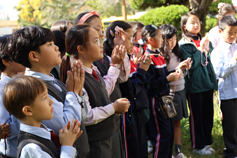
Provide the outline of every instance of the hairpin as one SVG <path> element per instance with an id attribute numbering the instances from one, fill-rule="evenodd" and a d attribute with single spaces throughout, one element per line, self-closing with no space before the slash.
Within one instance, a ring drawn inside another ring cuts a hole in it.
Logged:
<path id="1" fill-rule="evenodd" d="M 66 52 L 64 53 L 69 57 L 71 57 L 71 55 Z"/>
<path id="2" fill-rule="evenodd" d="M 142 39 L 141 39 L 137 41 L 139 42 L 138 43 L 141 45 L 145 45 L 146 43 L 147 42 Z"/>
<path id="3" fill-rule="evenodd" d="M 152 25 L 153 28 L 158 29 L 155 25 Z"/>
<path id="4" fill-rule="evenodd" d="M 113 38 L 114 36 L 114 34 L 112 30 L 110 30 L 110 33 Z"/>

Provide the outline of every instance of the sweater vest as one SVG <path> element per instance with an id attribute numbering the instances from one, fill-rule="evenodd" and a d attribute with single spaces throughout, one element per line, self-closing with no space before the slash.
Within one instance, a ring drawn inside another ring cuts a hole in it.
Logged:
<path id="1" fill-rule="evenodd" d="M 91 75 L 89 73 L 85 72 L 85 79 L 84 88 L 85 88 L 87 92 L 89 97 L 89 101 L 92 108 L 96 107 L 105 106 L 111 103 L 110 98 L 109 100 L 108 94 L 106 89 L 105 84 L 102 77 L 97 72 L 100 82 Z M 115 131 L 115 121 L 114 116 L 116 115 L 112 115 L 99 123 L 94 125 L 86 126 L 89 142 L 90 142 L 100 141 L 106 139 L 112 136 Z"/>
<path id="2" fill-rule="evenodd" d="M 18 139 L 17 154 L 17 158 L 19 158 L 21 154 L 22 148 L 26 145 L 30 143 L 33 143 L 39 146 L 43 151 L 47 153 L 53 158 L 60 158 L 60 151 L 59 149 L 54 142 L 49 140 L 32 134 L 22 131 L 20 131 L 18 135 Z"/>

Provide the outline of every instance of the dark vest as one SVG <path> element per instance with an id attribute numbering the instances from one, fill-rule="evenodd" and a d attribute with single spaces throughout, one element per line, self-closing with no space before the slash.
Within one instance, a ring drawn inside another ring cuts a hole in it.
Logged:
<path id="1" fill-rule="evenodd" d="M 108 94 L 106 89 L 105 84 L 101 75 L 97 74 L 99 78 L 100 82 L 93 77 L 93 76 L 86 72 L 85 73 L 85 79 L 84 88 L 85 88 L 87 92 L 89 97 L 89 101 L 92 108 L 96 107 L 105 106 L 111 103 L 110 98 L 109 100 Z M 115 121 L 114 116 L 116 115 L 113 115 L 111 116 L 99 123 L 94 125 L 86 126 L 89 142 L 100 141 L 108 138 L 112 136 L 115 131 Z"/>
<path id="2" fill-rule="evenodd" d="M 77 156 L 77 158 L 85 158 L 85 157 L 89 152 L 89 146 L 87 134 L 85 126 L 83 122 L 81 122 L 81 124 L 80 128 L 83 132 L 81 136 L 75 141 L 74 145 L 78 153 Z M 65 84 L 59 80 L 57 80 L 58 85 L 59 85 L 62 90 L 62 92 L 61 92 L 54 86 L 52 81 L 46 81 L 44 80 L 45 84 L 46 83 L 48 90 L 48 94 L 55 98 L 58 101 L 63 103 L 64 105 L 66 94 L 67 94 L 67 90 Z"/>
<path id="3" fill-rule="evenodd" d="M 30 143 L 33 143 L 38 145 L 43 151 L 47 153 L 53 158 L 60 158 L 60 151 L 59 149 L 53 141 L 37 136 L 26 132 L 20 131 L 18 135 L 18 139 L 17 154 L 17 158 L 19 158 L 21 154 L 22 148 L 26 145 Z"/>
<path id="4" fill-rule="evenodd" d="M 102 77 L 106 75 L 107 75 L 110 65 L 110 62 L 106 54 L 105 53 L 103 59 L 104 63 L 99 60 L 95 61 L 93 64 L 97 67 L 100 72 Z M 115 85 L 114 89 L 110 96 L 110 100 L 113 102 L 122 97 L 122 96 L 119 85 L 118 80 Z"/>

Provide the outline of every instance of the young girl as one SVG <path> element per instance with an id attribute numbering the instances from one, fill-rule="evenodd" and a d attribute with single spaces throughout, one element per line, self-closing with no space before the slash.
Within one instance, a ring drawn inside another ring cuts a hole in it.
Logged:
<path id="1" fill-rule="evenodd" d="M 173 93 L 175 93 L 173 101 L 176 109 L 177 114 L 174 118 L 174 138 L 176 158 L 182 158 L 186 156 L 181 152 L 181 128 L 180 121 L 183 117 L 187 119 L 188 115 L 186 100 L 186 93 L 184 87 L 184 77 L 182 76 L 178 81 L 174 81 L 169 83 L 169 85 L 172 92 L 173 89 Z M 168 71 L 171 72 L 175 70 L 178 65 L 179 67 L 179 65 L 183 59 L 183 57 L 181 53 L 180 55 L 179 48 L 177 38 L 177 31 L 173 26 L 168 24 L 165 24 L 161 26 L 161 28 L 162 36 L 164 41 L 160 50 L 166 62 L 167 68 Z"/>
<path id="2" fill-rule="evenodd" d="M 100 40 L 103 41 L 104 34 L 103 29 L 102 23 L 99 15 L 94 11 L 90 12 L 88 12 L 80 13 L 77 17 L 74 25 L 83 24 L 83 23 L 87 24 L 93 28 L 98 32 Z M 106 80 L 111 78 L 115 73 L 116 72 L 112 70 L 114 66 L 121 67 L 120 65 L 122 61 L 122 58 L 124 58 L 124 55 L 121 55 L 121 56 L 119 64 L 113 65 L 109 65 L 111 64 L 111 60 L 113 60 L 114 56 L 108 56 L 104 51 L 103 58 L 92 63 L 98 68 L 98 69 L 105 82 L 106 82 Z M 123 157 L 123 152 L 121 135 L 121 131 L 120 127 L 121 125 L 120 116 L 115 116 L 116 122 L 116 131 L 114 135 L 113 134 L 112 143 L 113 157 L 115 158 L 119 158 Z M 109 96 L 111 101 L 113 102 L 118 99 L 122 97 L 121 92 L 119 88 L 119 83 L 126 82 L 129 76 L 130 64 L 129 60 L 127 56 L 125 56 L 124 63 L 124 65 L 127 70 L 125 75 L 123 75 L 120 71 L 120 75 L 117 82 L 116 83 Z M 123 30 L 121 35 L 125 35 Z M 115 42 L 115 46 L 117 45 Z"/>
<path id="3" fill-rule="evenodd" d="M 233 5 L 226 3 L 228 4 L 223 3 L 219 3 L 218 6 L 219 12 L 218 14 L 217 25 L 210 30 L 209 33 L 208 38 L 214 48 L 217 46 L 221 39 L 221 35 L 219 33 L 219 28 L 218 26 L 220 19 L 227 15 L 231 15 L 236 16 L 236 10 L 233 6 Z"/>
<path id="4" fill-rule="evenodd" d="M 146 72 L 149 67 L 150 63 L 150 58 L 144 63 L 142 62 L 139 67 L 135 65 L 140 63 L 137 60 L 136 64 L 131 60 L 130 59 L 131 65 L 131 73 L 128 81 L 120 84 L 120 88 L 122 93 L 122 96 L 128 98 L 131 104 L 130 108 L 128 112 L 122 115 L 122 128 L 123 126 L 122 132 L 124 145 L 125 157 L 133 158 L 144 158 L 148 157 L 147 148 L 146 131 L 144 118 L 143 109 L 148 108 L 148 99 L 146 96 L 146 91 L 144 87 L 145 80 L 145 76 Z M 117 26 L 123 29 L 127 33 L 127 37 L 124 44 L 128 54 L 130 58 L 132 54 L 133 44 L 133 30 L 131 26 L 127 23 L 123 21 L 116 21 L 112 23 L 107 29 L 106 36 L 106 41 L 104 44 L 104 52 L 111 55 L 111 51 L 114 46 L 114 40 Z"/>
<path id="5" fill-rule="evenodd" d="M 141 38 L 141 32 L 144 26 L 144 24 L 140 22 L 130 22 L 129 24 L 132 26 L 133 30 L 133 36 L 135 40 L 134 43 L 133 52 L 139 52 L 139 44 L 138 42 Z"/>
<path id="6" fill-rule="evenodd" d="M 157 157 L 168 158 L 172 157 L 173 137 L 173 123 L 172 119 L 166 119 L 163 114 L 161 110 L 159 105 L 158 98 L 164 95 L 168 95 L 170 93 L 170 89 L 168 83 L 168 82 L 178 80 L 180 73 L 174 72 L 169 74 L 166 65 L 164 58 L 160 54 L 156 49 L 161 47 L 163 42 L 161 30 L 156 27 L 157 26 L 152 25 L 148 25 L 143 28 L 141 35 L 142 37 L 140 41 L 139 41 L 141 52 L 151 56 L 152 63 L 149 68 L 146 75 L 146 86 L 149 103 L 150 114 L 150 118 L 148 122 L 149 132 L 149 136 L 152 142 L 153 146 L 154 157 L 157 158 Z M 147 43 L 147 47 L 145 53 L 142 46 Z"/>
<path id="7" fill-rule="evenodd" d="M 67 71 L 71 69 L 71 64 L 73 60 L 78 59 L 82 61 L 85 72 L 85 77 L 84 90 L 87 95 L 85 99 L 88 109 L 88 114 L 86 119 L 84 122 L 86 126 L 90 148 L 90 153 L 85 157 L 92 158 L 96 157 L 100 158 L 107 157 L 112 157 L 112 136 L 115 131 L 115 123 L 114 112 L 122 114 L 127 111 L 130 105 L 129 101 L 125 98 L 118 99 L 112 104 L 107 94 L 112 90 L 107 88 L 102 77 L 96 68 L 92 63 L 103 58 L 102 44 L 100 40 L 99 41 L 99 36 L 95 29 L 92 28 L 87 25 L 78 25 L 71 28 L 68 33 L 66 39 L 66 46 L 67 56 L 64 56 L 61 66 L 64 69 L 60 75 L 65 78 Z M 121 47 L 112 53 L 118 55 L 119 55 L 119 51 L 122 51 L 123 47 Z M 116 80 L 111 80 L 110 88 L 115 84 Z"/>
<path id="8" fill-rule="evenodd" d="M 190 127 L 192 146 L 194 148 L 193 152 L 204 155 L 208 155 L 216 151 L 209 145 L 213 143 L 211 134 L 213 125 L 213 91 L 218 89 L 217 88 L 216 76 L 213 67 L 210 60 L 210 55 L 213 49 L 211 43 L 209 42 L 207 37 L 202 38 L 200 34 L 200 22 L 198 17 L 194 14 L 190 12 L 182 16 L 181 21 L 181 29 L 183 38 L 179 41 L 180 52 L 186 60 L 189 56 L 193 62 L 192 66 L 189 71 L 187 76 L 185 78 L 185 87 L 188 99 L 188 102 L 190 110 Z"/>

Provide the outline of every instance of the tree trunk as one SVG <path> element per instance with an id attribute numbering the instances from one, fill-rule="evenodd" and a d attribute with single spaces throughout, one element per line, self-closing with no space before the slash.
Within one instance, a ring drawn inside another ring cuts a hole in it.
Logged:
<path id="1" fill-rule="evenodd" d="M 199 18 L 202 23 L 201 26 L 201 34 L 204 35 L 205 35 L 205 30 L 206 20 L 206 16 L 209 9 L 209 7 L 213 1 L 214 0 L 189 0 L 189 1 L 191 12 L 195 13 Z"/>

